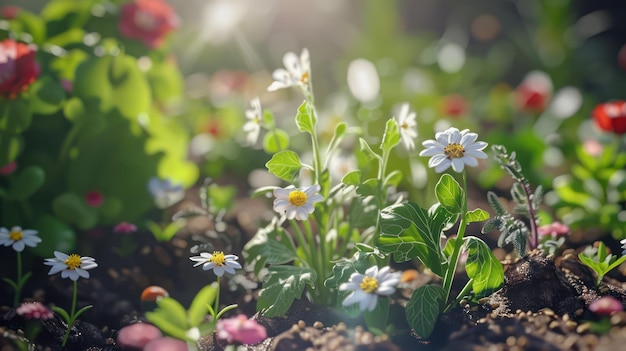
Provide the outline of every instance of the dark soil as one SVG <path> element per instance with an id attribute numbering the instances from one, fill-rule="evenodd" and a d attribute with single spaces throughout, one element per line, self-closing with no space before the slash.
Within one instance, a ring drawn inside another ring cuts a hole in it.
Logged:
<path id="1" fill-rule="evenodd" d="M 556 258 L 546 258 L 536 251 L 527 257 L 505 265 L 505 283 L 502 289 L 477 303 L 463 302 L 461 306 L 441 316 L 431 337 L 426 340 L 412 334 L 400 316 L 392 321 L 400 328 L 390 335 L 378 336 L 364 329 L 359 319 L 351 319 L 336 311 L 298 300 L 286 317 L 269 319 L 255 314 L 255 295 L 258 288 L 251 277 L 244 274 L 222 280 L 223 304 L 237 303 L 240 307 L 229 315 L 242 313 L 255 318 L 267 328 L 269 338 L 260 344 L 246 347 L 252 351 L 288 350 L 617 350 L 626 342 L 626 311 L 607 318 L 605 332 L 601 333 L 596 330 L 602 319 L 588 310 L 589 303 L 609 294 L 626 304 L 626 294 L 623 288 L 624 275 L 618 274 L 606 278 L 601 287 L 596 287 L 594 274 L 579 262 L 573 250 L 568 250 Z M 214 280 L 213 274 L 194 267 L 189 259 L 191 246 L 200 242 L 210 243 L 222 249 L 225 237 L 232 252 L 242 257 L 239 248 L 248 238 L 247 230 L 239 226 L 239 219 L 232 219 L 229 229 L 221 233 L 203 231 L 176 238 L 169 242 L 158 242 L 148 233 L 136 233 L 134 239 L 140 244 L 131 255 L 121 256 L 111 250 L 117 240 L 110 231 L 89 233 L 89 246 L 96 250 L 84 254 L 96 257 L 99 267 L 91 271 L 92 278 L 79 280 L 78 308 L 90 304 L 95 307 L 84 314 L 74 327 L 66 348 L 59 347 L 66 326 L 58 317 L 40 324 L 41 331 L 36 338 L 27 341 L 38 350 L 121 350 L 116 341 L 117 331 L 123 326 L 143 320 L 143 310 L 139 298 L 142 290 L 149 285 L 160 285 L 187 307 L 197 291 Z M 35 259 L 27 265 L 34 272 L 22 295 L 28 300 L 37 300 L 49 305 L 54 303 L 69 310 L 72 290 L 71 281 L 47 274 L 48 268 Z M 0 351 L 19 350 L 11 340 L 23 340 L 27 324 L 10 306 L 13 294 L 7 284 L 2 284 L 0 300 Z M 225 345 L 210 336 L 199 342 L 201 350 L 222 350 Z M 5 255 L 0 275 L 10 277 L 14 275 L 13 255 Z M 396 310 L 400 311 L 415 285 L 396 294 L 394 298 Z M 418 284 L 430 282 L 431 278 L 424 272 Z"/>

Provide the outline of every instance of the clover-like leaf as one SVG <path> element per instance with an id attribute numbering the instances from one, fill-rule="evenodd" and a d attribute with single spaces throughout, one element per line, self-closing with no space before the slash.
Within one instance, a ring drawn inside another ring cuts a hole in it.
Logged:
<path id="1" fill-rule="evenodd" d="M 289 146 L 289 137 L 287 133 L 283 130 L 279 129 L 275 129 L 266 133 L 263 140 L 263 147 L 266 153 L 274 153 L 278 152 L 283 151 Z"/>
<path id="2" fill-rule="evenodd" d="M 465 216 L 465 221 L 468 223 L 485 221 L 486 220 L 490 217 L 488 212 L 479 208 L 466 213 Z"/>
<path id="3" fill-rule="evenodd" d="M 445 304 L 447 298 L 446 293 L 442 287 L 435 285 L 424 285 L 415 290 L 406 306 L 406 316 L 409 324 L 419 336 L 425 338 L 429 337 L 433 330 L 439 316 Z"/>
<path id="4" fill-rule="evenodd" d="M 269 172 L 273 174 L 279 178 L 287 181 L 291 181 L 295 179 L 302 166 L 301 162 L 297 153 L 289 150 L 285 150 L 277 153 L 265 164 Z"/>
<path id="5" fill-rule="evenodd" d="M 436 184 L 436 195 L 438 200 L 445 209 L 451 213 L 458 214 L 462 212 L 464 208 L 464 192 L 456 180 L 450 174 L 444 173 Z"/>
<path id="6" fill-rule="evenodd" d="M 392 254 L 395 261 L 402 262 L 418 258 L 437 275 L 442 276 L 443 272 L 442 265 L 445 260 L 442 255 L 440 245 L 440 237 L 443 229 L 454 216 L 440 206 L 430 212 L 411 202 L 389 206 L 380 212 L 380 233 L 376 240 L 376 245 L 383 253 Z"/>
<path id="7" fill-rule="evenodd" d="M 504 281 L 504 276 L 503 267 L 486 243 L 477 237 L 469 236 L 464 239 L 468 254 L 465 266 L 468 276 L 472 281 L 472 288 L 475 294 L 478 298 L 486 296 L 500 288 Z"/>
<path id="8" fill-rule="evenodd" d="M 270 318 L 284 315 L 291 306 L 293 302 L 296 298 L 300 298 L 304 289 L 307 284 L 313 285 L 317 277 L 315 270 L 306 267 L 290 266 L 273 266 L 269 268 L 269 276 L 268 281 L 264 282 L 263 287 L 260 291 L 257 303 L 257 310 L 262 310 L 263 315 Z"/>
<path id="9" fill-rule="evenodd" d="M 312 114 L 310 108 L 305 100 L 298 108 L 296 119 L 296 124 L 298 128 L 301 132 L 306 132 L 312 135 L 315 133 L 316 117 Z"/>

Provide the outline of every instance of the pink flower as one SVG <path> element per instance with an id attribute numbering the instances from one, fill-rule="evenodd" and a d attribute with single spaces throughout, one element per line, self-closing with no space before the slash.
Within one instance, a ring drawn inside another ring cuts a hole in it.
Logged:
<path id="1" fill-rule="evenodd" d="M 60 82 L 61 85 L 64 90 L 64 91 L 68 92 L 68 93 L 73 91 L 73 82 L 67 79 L 61 79 Z"/>
<path id="2" fill-rule="evenodd" d="M 266 330 L 263 326 L 259 325 L 256 321 L 248 319 L 245 315 L 241 314 L 235 317 L 226 319 L 221 319 L 217 321 L 216 330 L 216 334 L 218 338 L 227 340 L 228 343 L 238 342 L 244 344 L 256 344 L 267 338 Z"/>
<path id="3" fill-rule="evenodd" d="M 5 6 L 0 9 L 0 16 L 8 20 L 16 19 L 21 9 L 20 7 L 16 6 Z"/>
<path id="4" fill-rule="evenodd" d="M 129 234 L 137 231 L 137 227 L 134 224 L 126 222 L 119 222 L 113 229 L 114 232 L 119 233 Z"/>
<path id="5" fill-rule="evenodd" d="M 150 342 L 162 337 L 161 331 L 153 325 L 146 323 L 136 323 L 123 327 L 119 332 L 117 338 L 119 344 L 125 347 L 137 348 L 140 349 L 146 346 Z"/>
<path id="6" fill-rule="evenodd" d="M 594 139 L 588 139 L 583 142 L 583 148 L 585 152 L 591 156 L 596 157 L 600 156 L 601 155 L 603 151 L 603 147 L 601 143 Z"/>
<path id="7" fill-rule="evenodd" d="M 615 298 L 611 296 L 605 296 L 601 298 L 592 302 L 589 306 L 589 310 L 597 314 L 602 315 L 610 315 L 617 312 L 623 311 L 623 306 L 621 302 Z"/>
<path id="8" fill-rule="evenodd" d="M 40 72 L 40 68 L 35 59 L 35 52 L 33 47 L 23 43 L 19 43 L 11 39 L 6 39 L 0 42 L 0 96 L 5 96 L 10 98 L 14 98 L 20 93 L 26 90 L 37 78 Z"/>
<path id="9" fill-rule="evenodd" d="M 537 229 L 539 236 L 544 237 L 548 235 L 554 238 L 561 236 L 565 236 L 569 234 L 570 230 L 568 226 L 561 223 L 557 221 L 550 224 L 541 226 Z"/>
<path id="10" fill-rule="evenodd" d="M 29 319 L 50 319 L 54 317 L 54 313 L 42 304 L 38 302 L 24 302 L 16 309 L 16 313 L 21 316 L 28 320 Z"/>
<path id="11" fill-rule="evenodd" d="M 163 337 L 150 341 L 143 349 L 143 351 L 187 351 L 188 349 L 187 344 L 181 340 L 169 337 Z"/>
<path id="12" fill-rule="evenodd" d="M 159 47 L 163 42 L 166 35 L 178 26 L 178 18 L 171 7 L 164 0 L 136 0 L 121 7 L 121 18 L 119 26 L 120 32 L 126 37 L 140 40 L 147 46 L 153 49 Z"/>
<path id="13" fill-rule="evenodd" d="M 102 194 L 98 191 L 88 191 L 84 196 L 86 203 L 90 206 L 95 208 L 99 207 L 103 204 L 104 200 L 104 198 Z"/>
<path id="14" fill-rule="evenodd" d="M 5 166 L 0 168 L 0 175 L 8 175 L 14 172 L 17 168 L 17 163 L 14 161 L 11 162 Z"/>

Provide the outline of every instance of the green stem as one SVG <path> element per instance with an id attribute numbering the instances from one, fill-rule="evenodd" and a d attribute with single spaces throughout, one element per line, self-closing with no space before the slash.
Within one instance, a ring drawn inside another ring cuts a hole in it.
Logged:
<path id="1" fill-rule="evenodd" d="M 296 236 L 296 240 L 298 241 L 298 246 L 303 247 L 304 257 L 302 259 L 307 265 L 311 266 L 312 262 L 311 262 L 314 258 L 314 252 L 308 241 L 304 236 L 296 220 L 291 219 L 290 224 Z"/>
<path id="2" fill-rule="evenodd" d="M 70 318 L 67 324 L 67 328 L 61 345 L 63 347 L 66 345 L 69 335 L 75 319 L 75 314 L 77 299 L 77 280 L 73 282 L 73 293 L 71 309 Z"/>
<path id="3" fill-rule="evenodd" d="M 447 312 L 458 302 L 472 290 L 472 285 L 473 281 L 474 280 L 470 279 L 454 300 L 448 304 L 444 310 L 444 312 Z"/>
<path id="4" fill-rule="evenodd" d="M 217 316 L 219 309 L 219 302 L 221 286 L 221 277 L 218 276 L 217 279 L 217 292 L 215 300 L 214 309 L 214 310 L 216 314 L 215 319 L 212 323 L 216 323 L 218 318 Z"/>
<path id="5" fill-rule="evenodd" d="M 63 142 L 58 158 L 61 165 L 65 163 L 65 162 L 69 157 L 69 153 L 74 141 L 76 138 L 81 128 L 81 124 L 75 123 L 67 134 Z"/>
<path id="6" fill-rule="evenodd" d="M 17 251 L 17 275 L 16 286 L 14 300 L 14 307 L 18 307 L 21 297 L 21 291 L 23 286 L 22 277 L 22 261 L 21 252 Z"/>
<path id="7" fill-rule="evenodd" d="M 462 179 L 464 194 L 463 208 L 461 214 L 461 219 L 457 233 L 455 243 L 454 250 L 450 258 L 450 262 L 445 273 L 443 281 L 443 288 L 446 293 L 446 296 L 449 296 L 451 289 L 461 249 L 463 245 L 463 240 L 465 232 L 467 225 L 465 218 L 467 211 L 467 185 L 465 173 L 461 173 L 462 175 Z"/>

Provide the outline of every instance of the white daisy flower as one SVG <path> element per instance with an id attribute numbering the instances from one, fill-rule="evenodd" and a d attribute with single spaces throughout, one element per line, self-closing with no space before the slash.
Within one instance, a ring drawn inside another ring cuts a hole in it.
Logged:
<path id="1" fill-rule="evenodd" d="M 310 76 L 310 62 L 308 49 L 304 48 L 299 58 L 295 53 L 291 52 L 286 53 L 283 57 L 283 63 L 286 68 L 280 68 L 275 70 L 272 75 L 275 81 L 268 87 L 267 91 L 273 91 L 294 86 L 300 86 L 306 89 L 308 87 Z"/>
<path id="2" fill-rule="evenodd" d="M 345 298 L 341 305 L 348 306 L 358 302 L 361 311 L 371 311 L 375 309 L 379 296 L 388 296 L 394 293 L 401 276 L 401 272 L 390 272 L 390 268 L 387 266 L 379 270 L 377 266 L 373 266 L 366 270 L 365 274 L 354 273 L 350 276 L 349 281 L 340 285 L 339 290 L 342 291 L 352 290 L 353 292 Z"/>
<path id="3" fill-rule="evenodd" d="M 95 268 L 98 266 L 94 258 L 86 256 L 82 256 L 75 254 L 68 255 L 58 251 L 54 251 L 55 258 L 51 258 L 45 259 L 44 265 L 52 266 L 48 274 L 51 275 L 61 272 L 62 278 L 69 278 L 74 281 L 77 281 L 80 277 L 85 278 L 89 278 L 89 273 L 87 270 Z"/>
<path id="4" fill-rule="evenodd" d="M 22 228 L 18 226 L 13 226 L 10 231 L 5 228 L 0 228 L 0 245 L 8 246 L 12 246 L 13 250 L 20 252 L 24 250 L 25 246 L 35 247 L 41 242 L 41 238 L 37 237 L 38 231 L 34 230 L 22 230 Z"/>
<path id="5" fill-rule="evenodd" d="M 290 219 L 307 220 L 310 213 L 313 213 L 314 209 L 314 203 L 322 201 L 323 199 L 322 195 L 316 194 L 321 190 L 320 185 L 316 184 L 309 187 L 300 188 L 296 188 L 292 185 L 285 188 L 275 188 L 273 193 L 275 197 L 273 204 L 273 210 L 281 214 L 286 212 L 286 217 Z"/>
<path id="6" fill-rule="evenodd" d="M 246 136 L 246 142 L 250 145 L 254 145 L 257 141 L 261 129 L 262 113 L 260 99 L 257 97 L 251 101 L 252 110 L 246 110 L 245 114 L 248 120 L 243 127 L 243 131 L 247 133 Z"/>
<path id="7" fill-rule="evenodd" d="M 414 139 L 418 136 L 417 132 L 416 113 L 409 110 L 409 104 L 403 104 L 400 111 L 397 121 L 399 128 L 402 142 L 407 150 L 411 150 L 415 148 Z"/>
<path id="8" fill-rule="evenodd" d="M 431 156 L 428 165 L 432 168 L 434 167 L 436 172 L 440 173 L 452 166 L 453 170 L 459 173 L 463 171 L 465 165 L 473 167 L 478 165 L 478 158 L 484 159 L 488 157 L 482 150 L 487 147 L 487 142 L 476 141 L 478 135 L 475 133 L 470 133 L 468 129 L 460 131 L 456 128 L 450 128 L 445 131 L 436 133 L 436 140 L 428 140 L 423 142 L 422 145 L 427 148 L 420 152 L 419 156 Z"/>
<path id="9" fill-rule="evenodd" d="M 223 276 L 224 272 L 231 274 L 235 274 L 235 269 L 240 269 L 243 267 L 237 262 L 238 256 L 230 254 L 226 255 L 221 251 L 214 251 L 213 253 L 203 252 L 198 256 L 189 257 L 191 258 L 189 259 L 195 262 L 194 267 L 202 265 L 203 270 L 211 270 L 219 277 Z"/>

